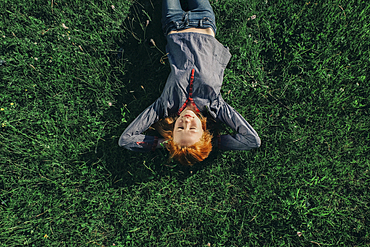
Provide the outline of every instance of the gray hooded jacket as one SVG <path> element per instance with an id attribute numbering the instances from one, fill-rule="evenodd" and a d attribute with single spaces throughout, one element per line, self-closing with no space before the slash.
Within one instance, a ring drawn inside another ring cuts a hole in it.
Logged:
<path id="1" fill-rule="evenodd" d="M 119 139 L 119 145 L 133 151 L 144 152 L 154 150 L 157 145 L 158 137 L 154 136 L 150 136 L 141 134 L 153 124 L 159 120 L 177 112 L 179 114 L 184 108 L 186 104 L 190 101 L 194 103 L 201 113 L 208 111 L 213 118 L 231 127 L 237 133 L 234 135 L 222 135 L 218 140 L 218 148 L 226 150 L 248 150 L 259 147 L 261 143 L 259 136 L 249 123 L 233 108 L 224 101 L 220 93 L 225 68 L 231 57 L 229 50 L 216 40 L 213 36 L 205 34 L 190 32 L 167 34 L 167 44 L 166 49 L 171 68 L 171 72 L 167 80 L 166 84 L 160 97 L 143 111 L 125 130 Z"/>

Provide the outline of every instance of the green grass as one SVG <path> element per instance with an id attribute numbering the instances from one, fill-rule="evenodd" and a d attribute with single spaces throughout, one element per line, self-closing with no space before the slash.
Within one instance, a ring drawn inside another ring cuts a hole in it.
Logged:
<path id="1" fill-rule="evenodd" d="M 165 41 L 160 28 L 161 0 L 70 1 L 8 0 L 0 2 L 0 58 L 8 63 L 0 69 L 0 246 L 194 246 L 316 246 L 370 246 L 370 240 L 370 131 L 370 100 L 369 79 L 370 57 L 370 7 L 365 0 L 307 2 L 303 1 L 212 0 L 218 27 L 217 39 L 229 47 L 233 56 L 225 72 L 222 96 L 248 120 L 260 135 L 263 145 L 258 149 L 246 152 L 213 152 L 207 160 L 190 169 L 167 161 L 168 154 L 163 149 L 147 154 L 134 153 L 118 147 L 118 137 L 133 119 L 160 95 L 169 71 L 169 65 L 165 55 Z"/>

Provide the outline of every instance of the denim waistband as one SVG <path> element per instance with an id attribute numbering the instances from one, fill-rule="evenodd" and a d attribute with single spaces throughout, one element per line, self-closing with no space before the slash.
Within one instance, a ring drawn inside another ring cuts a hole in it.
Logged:
<path id="1" fill-rule="evenodd" d="M 190 28 L 212 28 L 214 33 L 216 34 L 217 29 L 214 16 L 200 16 L 198 15 L 202 13 L 193 13 L 191 11 L 185 12 L 184 13 L 181 19 L 170 19 L 165 23 L 164 24 L 162 28 L 165 36 L 170 32 L 173 31 L 178 31 Z"/>

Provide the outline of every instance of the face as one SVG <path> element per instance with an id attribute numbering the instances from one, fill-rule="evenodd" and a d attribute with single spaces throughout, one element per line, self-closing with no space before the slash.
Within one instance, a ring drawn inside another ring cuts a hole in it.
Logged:
<path id="1" fill-rule="evenodd" d="M 181 112 L 180 117 L 176 120 L 173 133 L 173 142 L 182 146 L 190 146 L 195 143 L 199 141 L 203 134 L 202 124 L 200 120 L 196 114 L 193 111 L 189 110 L 185 110 Z"/>

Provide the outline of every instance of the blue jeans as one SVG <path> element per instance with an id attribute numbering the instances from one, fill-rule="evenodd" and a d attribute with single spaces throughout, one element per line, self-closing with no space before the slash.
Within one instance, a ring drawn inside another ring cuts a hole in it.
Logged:
<path id="1" fill-rule="evenodd" d="M 172 31 L 177 31 L 189 28 L 212 28 L 216 35 L 216 27 L 215 16 L 212 8 L 208 0 L 188 0 L 189 11 L 184 11 L 181 6 L 180 0 L 163 0 L 162 7 L 162 29 L 165 36 Z"/>

